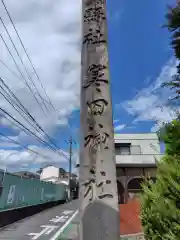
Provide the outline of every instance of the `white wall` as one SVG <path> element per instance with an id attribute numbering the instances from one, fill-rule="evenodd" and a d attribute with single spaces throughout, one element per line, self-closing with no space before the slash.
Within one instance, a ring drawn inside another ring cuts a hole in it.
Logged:
<path id="1" fill-rule="evenodd" d="M 132 150 L 131 155 L 116 155 L 116 164 L 155 164 L 155 157 L 158 161 L 162 156 L 161 154 L 160 156 L 160 146 L 157 134 L 153 133 L 148 133 L 146 134 L 116 134 L 115 137 L 115 143 L 131 143 L 132 146 L 140 146 L 141 153 L 139 155 L 135 152 L 133 152 L 133 147 Z"/>
<path id="2" fill-rule="evenodd" d="M 59 178 L 59 168 L 53 166 L 49 166 L 43 169 L 41 174 L 40 175 L 40 179 L 43 180 L 53 178 L 51 179 L 58 178 Z"/>
<path id="3" fill-rule="evenodd" d="M 145 164 L 152 165 L 156 164 L 156 160 L 159 161 L 161 159 L 162 155 L 122 155 L 124 156 L 120 155 L 116 155 L 116 164 L 119 165 L 123 164 L 124 165 L 139 164 L 143 165 Z"/>
<path id="4" fill-rule="evenodd" d="M 52 182 L 54 183 L 58 181 L 58 178 L 56 177 L 50 177 L 48 178 L 40 179 L 41 181 Z"/>
<path id="5" fill-rule="evenodd" d="M 156 158 L 158 162 L 159 161 L 163 155 L 161 154 L 160 153 L 160 145 L 158 137 L 156 133 L 148 133 L 144 134 L 115 134 L 114 139 L 116 144 L 117 143 L 131 143 L 131 145 L 135 146 L 139 145 L 141 150 L 141 154 L 134 154 L 136 153 L 129 155 L 116 155 L 116 163 L 117 165 L 121 165 L 121 164 L 125 165 L 138 164 L 136 165 L 143 164 L 150 164 L 155 165 L 156 163 L 155 157 Z"/>
<path id="6" fill-rule="evenodd" d="M 146 134 L 116 134 L 115 137 L 115 143 L 130 143 L 135 146 L 138 145 L 140 145 L 141 150 L 141 154 L 160 154 L 160 146 L 157 134 L 153 133 L 150 133 Z"/>

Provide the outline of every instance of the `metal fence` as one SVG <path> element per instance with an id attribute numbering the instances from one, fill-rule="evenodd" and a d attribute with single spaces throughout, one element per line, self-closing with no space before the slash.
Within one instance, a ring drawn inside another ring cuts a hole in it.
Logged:
<path id="1" fill-rule="evenodd" d="M 41 181 L 37 179 L 29 179 L 14 175 L 13 174 L 2 171 L 0 171 L 0 184 L 1 188 L 0 195 L 0 211 L 10 210 L 12 209 L 24 207 L 41 204 L 48 202 L 61 200 L 65 200 L 65 185 L 63 184 L 54 184 L 50 182 L 47 182 Z"/>

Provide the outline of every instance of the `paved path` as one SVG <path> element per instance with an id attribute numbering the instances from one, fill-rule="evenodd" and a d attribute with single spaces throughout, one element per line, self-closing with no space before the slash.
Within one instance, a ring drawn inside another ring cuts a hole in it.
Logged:
<path id="1" fill-rule="evenodd" d="M 0 240 L 37 240 L 35 239 L 42 240 L 55 240 L 56 238 L 68 225 L 78 214 L 77 212 L 78 206 L 78 200 L 76 200 L 66 204 L 60 205 L 44 211 L 28 218 L 26 218 L 0 230 Z"/>
<path id="2" fill-rule="evenodd" d="M 68 226 L 62 233 L 59 238 L 59 240 L 79 240 L 79 230 L 80 216 L 78 212 L 77 215 L 76 215 Z"/>

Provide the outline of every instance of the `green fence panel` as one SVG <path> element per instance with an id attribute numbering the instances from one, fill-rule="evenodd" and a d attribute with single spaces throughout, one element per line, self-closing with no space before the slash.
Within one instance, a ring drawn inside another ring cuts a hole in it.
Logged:
<path id="1" fill-rule="evenodd" d="M 60 199 L 64 200 L 66 197 L 66 188 L 65 184 L 57 184 L 56 187 L 56 202 L 58 200 L 62 200 Z"/>
<path id="2" fill-rule="evenodd" d="M 0 211 L 4 210 L 8 210 L 22 207 L 36 205 L 59 200 L 64 200 L 65 194 L 65 186 L 62 184 L 55 184 L 50 182 L 46 182 L 35 179 L 27 179 L 19 177 L 9 173 L 4 174 L 4 173 L 0 171 L 0 182 L 3 188 L 2 192 L 0 196 Z"/>

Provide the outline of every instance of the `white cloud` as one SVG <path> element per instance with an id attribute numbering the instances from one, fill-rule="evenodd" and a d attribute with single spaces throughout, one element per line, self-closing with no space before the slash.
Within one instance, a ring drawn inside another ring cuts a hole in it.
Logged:
<path id="1" fill-rule="evenodd" d="M 45 116 L 36 102 L 31 93 L 24 83 L 16 78 L 0 63 L 1 75 L 7 84 L 23 103 L 30 112 L 45 129 L 52 130 L 56 124 L 67 124 L 68 115 L 79 106 L 80 60 L 80 53 L 79 48 L 81 27 L 80 23 L 81 1 L 79 0 L 74 1 L 68 0 L 57 1 L 45 0 L 36 1 L 32 0 L 8 0 L 6 3 L 18 30 L 37 70 L 44 87 L 53 104 L 57 110 L 56 114 L 49 105 L 49 114 Z M 11 24 L 10 23 L 1 5 L 0 12 L 12 37 L 15 42 L 17 47 L 33 78 L 41 94 L 45 99 L 45 94 L 33 72 L 28 62 Z M 10 68 L 18 74 L 17 70 L 7 51 L 1 42 L 1 48 L 0 59 L 4 61 Z M 17 119 L 26 124 L 25 120 L 1 97 L 0 106 L 13 114 Z M 11 50 L 13 49 L 4 30 L 2 36 L 6 39 Z M 20 66 L 21 66 L 18 58 L 13 50 L 14 55 Z M 31 84 L 27 77 L 30 85 Z"/>
<path id="2" fill-rule="evenodd" d="M 19 79 L 12 75 L 0 62 L 0 76 L 21 101 L 41 126 L 49 133 L 53 131 L 58 127 L 68 124 L 68 118 L 73 111 L 79 108 L 80 72 L 80 46 L 81 24 L 81 0 L 52 0 L 6 0 L 5 2 L 17 28 L 19 33 L 40 77 L 42 83 L 57 112 L 53 111 L 50 105 L 48 105 L 49 113 L 44 115 L 31 93 L 20 77 Z M 41 95 L 46 98 L 45 94 L 32 69 L 21 46 L 3 7 L 0 1 L 0 15 L 3 19 L 17 48 Z M 40 158 L 36 158 L 36 160 L 32 160 L 28 152 L 26 151 L 10 157 L 7 164 L 31 164 L 35 162 L 45 162 Z M 35 131 L 10 105 L 1 95 L 0 98 L 0 106 L 13 115 L 13 117 L 22 123 L 31 130 Z M 2 42 L 0 39 L 0 59 L 18 75 L 17 69 Z M 15 58 L 24 74 L 26 74 L 1 24 L 0 25 L 0 30 L 8 45 L 12 51 Z M 19 131 L 15 128 L 19 140 L 30 144 L 35 143 L 21 131 Z M 54 162 L 59 161 L 57 155 L 53 155 L 49 150 L 38 148 L 37 150 L 44 153 L 50 154 Z M 0 121 L 1 126 L 13 127 L 2 114 Z M 2 155 L 9 153 L 0 149 Z M 0 164 L 5 164 L 1 158 Z M 32 83 L 28 83 L 32 86 Z"/>
<path id="3" fill-rule="evenodd" d="M 4 168 L 7 167 L 7 169 L 10 168 L 21 168 L 26 166 L 28 168 L 32 168 L 30 167 L 34 164 L 39 164 L 40 166 L 44 164 L 49 164 L 49 163 L 57 165 L 59 165 L 62 163 L 67 163 L 67 159 L 49 149 L 35 146 L 29 146 L 29 148 L 37 152 L 42 155 L 38 155 L 27 150 L 20 150 L 22 151 L 16 150 L 8 150 L 0 149 L 0 160 L 1 158 L 0 164 L 0 168 Z M 65 154 L 68 158 L 68 153 L 64 151 L 63 150 L 63 154 Z M 45 156 L 49 159 L 47 159 L 42 156 Z"/>
<path id="4" fill-rule="evenodd" d="M 113 122 L 113 124 L 115 124 L 119 122 L 119 120 L 118 119 L 114 119 Z"/>
<path id="5" fill-rule="evenodd" d="M 126 125 L 125 124 L 121 124 L 114 127 L 115 132 L 116 132 L 120 131 L 126 127 Z"/>
<path id="6" fill-rule="evenodd" d="M 173 93 L 167 88 L 163 88 L 161 87 L 162 83 L 166 82 L 172 79 L 172 77 L 176 72 L 176 67 L 177 63 L 174 59 L 170 59 L 167 63 L 161 70 L 160 74 L 154 82 L 155 83 L 151 84 L 148 88 L 141 89 L 137 95 L 132 100 L 128 100 L 123 103 L 123 107 L 125 108 L 128 113 L 135 117 L 135 118 L 134 122 L 145 121 L 152 121 L 152 120 L 156 121 L 156 125 L 152 127 L 151 131 L 156 131 L 158 127 L 163 123 L 161 122 L 167 122 L 171 120 L 176 116 L 175 111 L 177 108 L 168 105 L 168 102 Z"/>

